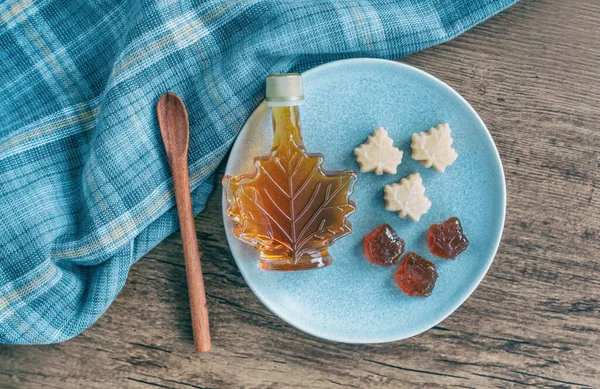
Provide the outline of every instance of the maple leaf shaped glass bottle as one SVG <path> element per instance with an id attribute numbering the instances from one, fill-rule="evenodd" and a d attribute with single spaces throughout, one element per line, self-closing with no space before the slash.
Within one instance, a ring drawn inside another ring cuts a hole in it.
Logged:
<path id="1" fill-rule="evenodd" d="M 346 218 L 355 211 L 355 205 L 349 199 L 357 178 L 356 172 L 350 170 L 338 171 L 326 171 L 322 169 L 323 155 L 308 153 L 303 146 L 299 116 L 299 106 L 304 100 L 301 74 L 280 74 L 267 77 L 266 100 L 272 110 L 274 137 L 272 148 L 268 155 L 255 158 L 255 172 L 236 176 L 224 176 L 223 183 L 228 204 L 227 216 L 236 223 L 233 230 L 235 237 L 257 248 L 261 252 L 258 267 L 267 270 L 301 270 L 328 266 L 333 261 L 327 250 L 334 241 L 351 232 L 351 225 Z"/>

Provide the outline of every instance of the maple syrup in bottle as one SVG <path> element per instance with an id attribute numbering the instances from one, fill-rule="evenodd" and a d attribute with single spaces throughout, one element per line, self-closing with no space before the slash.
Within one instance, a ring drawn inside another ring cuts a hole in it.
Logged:
<path id="1" fill-rule="evenodd" d="M 255 171 L 237 176 L 224 176 L 223 183 L 228 204 L 227 216 L 236 223 L 233 229 L 235 237 L 257 248 L 260 252 L 258 267 L 267 270 L 300 270 L 323 267 L 333 263 L 327 248 L 335 241 L 351 232 L 351 226 L 347 219 L 355 210 L 355 205 L 349 199 L 357 178 L 356 172 L 350 170 L 338 171 L 325 171 L 322 167 L 324 155 L 307 152 L 302 141 L 299 113 L 299 106 L 304 100 L 301 74 L 278 74 L 267 77 L 266 99 L 272 113 L 274 133 L 272 148 L 268 155 L 255 158 Z"/>

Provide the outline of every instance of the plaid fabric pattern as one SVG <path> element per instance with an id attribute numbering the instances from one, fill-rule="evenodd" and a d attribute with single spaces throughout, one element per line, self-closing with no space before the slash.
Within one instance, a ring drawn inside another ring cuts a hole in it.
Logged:
<path id="1" fill-rule="evenodd" d="M 213 174 L 249 114 L 263 98 L 265 77 L 272 73 L 300 71 L 334 59 L 357 57 L 397 58 L 449 39 L 510 5 L 515 0 L 262 0 L 154 1 L 150 0 L 96 1 L 21 0 L 0 2 L 0 88 L 3 97 L 0 107 L 0 342 L 27 344 L 54 343 L 73 337 L 92 324 L 107 308 L 124 284 L 130 265 L 178 227 L 172 184 L 157 124 L 155 105 L 160 94 L 172 90 L 181 96 L 188 108 L 191 128 L 190 171 L 195 213 L 201 212 L 213 185 Z"/>

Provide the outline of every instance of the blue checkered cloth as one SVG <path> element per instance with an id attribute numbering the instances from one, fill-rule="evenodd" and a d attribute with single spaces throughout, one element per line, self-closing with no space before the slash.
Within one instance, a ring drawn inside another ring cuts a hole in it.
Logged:
<path id="1" fill-rule="evenodd" d="M 322 0 L 96 1 L 23 0 L 0 2 L 0 218 L 0 343 L 38 344 L 58 342 L 73 337 L 95 322 L 121 290 L 132 264 L 178 227 L 172 184 L 156 118 L 155 105 L 162 92 L 175 91 L 187 104 L 191 128 L 190 169 L 194 211 L 200 213 L 213 186 L 214 172 L 250 113 L 263 98 L 265 78 L 268 74 L 303 70 L 334 59 L 354 57 L 397 58 L 447 40 L 509 6 L 515 0 Z"/>

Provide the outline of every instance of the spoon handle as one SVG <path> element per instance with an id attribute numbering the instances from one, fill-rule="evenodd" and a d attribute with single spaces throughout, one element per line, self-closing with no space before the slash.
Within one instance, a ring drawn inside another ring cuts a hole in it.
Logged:
<path id="1" fill-rule="evenodd" d="M 202 270 L 201 265 L 199 247 L 196 234 L 190 192 L 189 178 L 187 164 L 177 168 L 173 165 L 172 169 L 177 208 L 183 245 L 184 256 L 193 330 L 195 350 L 197 352 L 206 352 L 210 350 L 211 344 L 208 314 Z"/>

